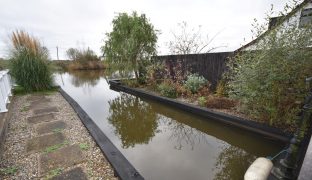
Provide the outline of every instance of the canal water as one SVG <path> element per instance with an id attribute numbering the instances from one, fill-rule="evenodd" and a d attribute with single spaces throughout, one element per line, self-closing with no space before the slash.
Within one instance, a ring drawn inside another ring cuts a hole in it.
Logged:
<path id="1" fill-rule="evenodd" d="M 236 128 L 212 121 L 206 120 L 202 118 L 150 100 L 137 97 L 124 93 L 111 90 L 106 79 L 103 71 L 76 71 L 69 73 L 63 73 L 55 74 L 55 80 L 72 98 L 76 100 L 114 144 L 140 173 L 148 180 L 220 180 L 225 180 L 234 179 L 241 180 L 246 170 L 256 157 L 262 156 L 263 157 L 272 156 L 282 150 L 283 145 L 273 141 Z"/>

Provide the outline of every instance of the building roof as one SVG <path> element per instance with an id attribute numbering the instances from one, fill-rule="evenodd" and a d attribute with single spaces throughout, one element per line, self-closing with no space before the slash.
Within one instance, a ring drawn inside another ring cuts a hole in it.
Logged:
<path id="1" fill-rule="evenodd" d="M 297 12 L 304 6 L 308 3 L 311 2 L 312 4 L 312 0 L 304 0 L 301 4 L 297 5 L 293 10 L 286 15 L 284 16 L 282 16 L 270 18 L 269 26 L 268 30 L 267 30 L 258 37 L 250 42 L 246 44 L 234 51 L 234 52 L 238 52 L 256 43 L 266 35 L 272 30 L 279 26 L 281 24 L 286 20 L 287 20 L 293 15 Z"/>

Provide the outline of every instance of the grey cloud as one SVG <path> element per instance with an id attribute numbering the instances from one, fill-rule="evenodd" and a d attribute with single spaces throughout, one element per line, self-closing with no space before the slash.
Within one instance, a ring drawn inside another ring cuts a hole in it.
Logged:
<path id="1" fill-rule="evenodd" d="M 165 44 L 171 37 L 170 32 L 175 30 L 177 23 L 183 21 L 187 21 L 189 25 L 193 26 L 202 25 L 202 29 L 210 35 L 213 35 L 222 30 L 215 40 L 214 44 L 224 44 L 228 46 L 219 51 L 228 51 L 233 50 L 239 47 L 245 38 L 250 40 L 251 36 L 250 30 L 251 24 L 253 18 L 262 19 L 265 17 L 265 13 L 270 7 L 271 2 L 275 5 L 277 10 L 282 9 L 287 0 L 278 1 L 262 0 L 191 0 L 136 0 L 132 1 L 122 0 L 107 1 L 107 0 L 39 0 L 0 0 L 0 57 L 5 56 L 7 52 L 5 50 L 8 34 L 13 30 L 21 28 L 40 38 L 49 49 L 53 59 L 56 59 L 56 46 L 60 46 L 60 55 L 62 59 L 65 58 L 64 53 L 67 48 L 81 46 L 90 47 L 100 54 L 100 47 L 103 43 L 105 37 L 105 33 L 111 30 L 111 22 L 117 12 L 130 12 L 135 10 L 140 13 L 144 13 L 149 17 L 155 28 L 161 31 L 158 44 L 159 50 L 162 54 L 169 53 Z"/>

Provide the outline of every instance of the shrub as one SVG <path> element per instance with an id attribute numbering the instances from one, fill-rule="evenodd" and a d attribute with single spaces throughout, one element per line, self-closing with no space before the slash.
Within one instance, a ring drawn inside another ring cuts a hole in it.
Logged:
<path id="1" fill-rule="evenodd" d="M 15 79 L 17 84 L 23 87 L 27 91 L 33 91 L 46 90 L 52 88 L 52 75 L 49 68 L 48 64 L 48 60 L 49 54 L 47 49 L 40 44 L 39 40 L 23 31 L 17 31 L 12 33 L 11 38 L 12 43 L 13 47 L 10 50 L 10 71 L 12 75 Z"/>
<path id="2" fill-rule="evenodd" d="M 207 83 L 206 85 L 199 88 L 197 94 L 196 95 L 200 96 L 198 97 L 203 96 L 209 96 L 211 94 L 209 89 L 210 85 L 210 84 Z"/>
<path id="3" fill-rule="evenodd" d="M 192 74 L 187 76 L 187 79 L 184 84 L 187 88 L 188 89 L 193 93 L 194 93 L 198 92 L 199 88 L 203 87 L 207 82 L 207 80 L 202 76 L 197 75 L 199 74 Z"/>
<path id="4" fill-rule="evenodd" d="M 171 98 L 175 98 L 177 97 L 177 93 L 175 88 L 172 82 L 166 81 L 162 83 L 158 86 L 158 89 L 161 95 L 167 97 Z"/>
<path id="5" fill-rule="evenodd" d="M 277 30 L 273 30 L 264 38 L 255 45 L 256 51 L 250 51 L 242 52 L 236 56 L 234 60 L 230 62 L 229 66 L 232 72 L 229 77 L 231 80 L 229 83 L 230 88 L 229 95 L 241 101 L 241 109 L 246 113 L 253 117 L 261 120 L 275 126 L 292 125 L 296 125 L 295 117 L 300 110 L 296 102 L 302 101 L 306 93 L 305 88 L 305 78 L 312 75 L 312 52 L 311 48 L 312 27 L 298 29 L 296 25 L 290 25 L 286 28 L 281 28 Z"/>
<path id="6" fill-rule="evenodd" d="M 209 96 L 208 97 L 206 101 L 206 107 L 210 108 L 221 109 L 230 109 L 236 106 L 237 102 L 234 100 L 227 98 L 223 97 Z"/>
<path id="7" fill-rule="evenodd" d="M 130 87 L 136 88 L 140 86 L 140 84 L 138 83 L 139 82 L 134 79 L 122 79 L 122 81 L 121 79 L 122 83 Z"/>
<path id="8" fill-rule="evenodd" d="M 226 85 L 225 81 L 224 80 L 220 80 L 217 85 L 216 87 L 216 91 L 215 93 L 217 97 L 223 97 L 227 96 Z"/>
<path id="9" fill-rule="evenodd" d="M 192 92 L 183 85 L 180 84 L 176 82 L 177 83 L 173 83 L 173 85 L 175 88 L 178 96 L 186 97 L 190 97 L 192 96 Z"/>
<path id="10" fill-rule="evenodd" d="M 100 61 L 99 57 L 98 57 L 94 51 L 88 48 L 89 49 L 81 49 L 69 48 L 66 52 L 67 57 L 71 60 L 78 61 L 80 63 L 86 63 L 86 64 L 90 62 L 91 61 Z"/>
<path id="11" fill-rule="evenodd" d="M 164 79 L 166 75 L 166 72 L 165 67 L 163 63 L 155 62 L 153 63 L 151 63 L 147 68 L 147 75 L 148 83 L 154 84 L 158 83 Z"/>
<path id="12" fill-rule="evenodd" d="M 201 95 L 198 99 L 198 103 L 201 107 L 205 107 L 207 102 L 206 98 L 202 96 Z"/>

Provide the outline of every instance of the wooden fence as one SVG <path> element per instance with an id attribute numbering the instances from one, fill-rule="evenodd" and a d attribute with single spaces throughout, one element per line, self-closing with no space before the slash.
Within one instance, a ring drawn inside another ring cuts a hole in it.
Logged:
<path id="1" fill-rule="evenodd" d="M 215 88 L 222 75 L 226 70 L 226 63 L 230 57 L 231 57 L 235 54 L 232 52 L 221 52 L 219 53 L 212 53 L 198 54 L 176 55 L 157 56 L 156 58 L 158 61 L 162 61 L 166 66 L 168 69 L 171 76 L 173 77 L 177 71 L 178 70 L 175 69 L 180 68 L 183 73 L 197 73 L 202 76 L 206 78 L 211 84 L 213 89 Z"/>

